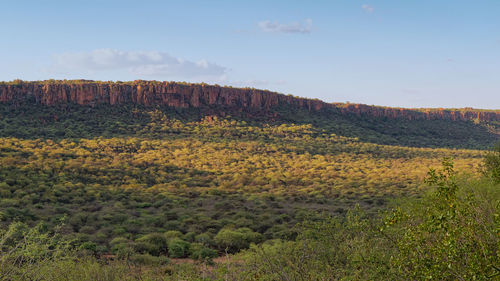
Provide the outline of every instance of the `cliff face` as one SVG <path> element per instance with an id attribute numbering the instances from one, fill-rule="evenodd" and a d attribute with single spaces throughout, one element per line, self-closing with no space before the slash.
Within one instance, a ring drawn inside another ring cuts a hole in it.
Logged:
<path id="1" fill-rule="evenodd" d="M 46 105 L 52 105 L 64 103 L 76 103 L 82 105 L 93 105 L 101 103 L 110 104 L 136 103 L 148 106 L 153 105 L 166 105 L 179 108 L 198 107 L 218 105 L 222 106 L 261 109 L 269 109 L 275 106 L 287 104 L 310 110 L 319 110 L 326 106 L 332 106 L 321 101 L 294 97 L 268 91 L 253 89 L 242 89 L 199 84 L 183 84 L 172 82 L 150 82 L 138 81 L 131 83 L 100 83 L 90 82 L 69 84 L 65 83 L 36 83 L 32 82 L 17 84 L 0 84 L 0 102 L 6 102 L 19 101 L 31 97 L 38 103 Z"/>
<path id="2" fill-rule="evenodd" d="M 172 82 L 158 82 L 138 81 L 127 83 L 110 83 L 87 81 L 70 82 L 64 81 L 51 82 L 24 82 L 17 84 L 0 84 L 0 102 L 9 102 L 14 103 L 29 99 L 41 104 L 50 105 L 73 103 L 83 105 L 135 103 L 148 106 L 155 105 L 166 105 L 179 108 L 221 106 L 238 109 L 253 110 L 269 110 L 276 106 L 288 105 L 313 111 L 319 111 L 326 108 L 336 109 L 343 113 L 376 117 L 401 118 L 412 120 L 423 119 L 437 119 L 460 120 L 478 119 L 485 121 L 500 121 L 500 111 L 448 110 L 420 110 L 378 107 L 359 104 L 331 104 L 320 101 L 284 95 L 274 92 L 252 89 L 242 89 L 201 84 L 184 84 Z"/>
<path id="3" fill-rule="evenodd" d="M 395 108 L 371 106 L 362 104 L 337 104 L 337 107 L 340 108 L 341 112 L 355 114 L 359 116 L 363 115 L 377 117 L 386 117 L 392 119 L 396 119 L 401 118 L 411 120 L 431 120 L 440 119 L 458 121 L 463 120 L 461 121 L 476 119 L 483 121 L 500 121 L 500 110 L 493 111 L 467 110 L 430 109 L 413 109 Z"/>

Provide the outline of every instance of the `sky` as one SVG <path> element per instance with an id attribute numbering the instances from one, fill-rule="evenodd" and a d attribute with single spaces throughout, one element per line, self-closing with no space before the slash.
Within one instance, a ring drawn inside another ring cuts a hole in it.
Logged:
<path id="1" fill-rule="evenodd" d="M 198 82 L 265 89 L 302 97 L 317 98 L 327 102 L 346 102 L 399 107 L 469 107 L 491 109 L 500 109 L 500 0 L 394 0 L 236 1 L 208 0 L 190 1 L 111 0 L 17 1 L 0 0 L 0 80 L 90 79 L 108 81 L 150 80 Z"/>

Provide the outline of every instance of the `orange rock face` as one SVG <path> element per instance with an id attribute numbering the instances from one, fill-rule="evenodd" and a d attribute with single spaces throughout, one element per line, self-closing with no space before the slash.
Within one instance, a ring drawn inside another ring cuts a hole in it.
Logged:
<path id="1" fill-rule="evenodd" d="M 181 108 L 219 106 L 228 107 L 240 110 L 269 110 L 276 106 L 288 105 L 313 111 L 319 111 L 326 108 L 330 108 L 346 114 L 353 114 L 361 116 L 381 117 L 393 119 L 398 118 L 413 120 L 420 119 L 433 119 L 464 120 L 477 119 L 485 121 L 500 121 L 500 111 L 450 110 L 419 110 L 370 106 L 361 104 L 331 104 L 316 100 L 294 97 L 268 91 L 253 89 L 243 89 L 202 84 L 188 84 L 171 82 L 139 81 L 120 83 L 85 81 L 78 81 L 74 82 L 62 81 L 22 82 L 18 84 L 0 84 L 0 102 L 19 102 L 28 98 L 36 103 L 47 105 L 74 103 L 82 105 L 111 104 L 111 105 L 133 103 L 149 106 L 154 105 L 164 105 Z"/>
<path id="2" fill-rule="evenodd" d="M 455 121 L 477 119 L 483 121 L 500 121 L 500 110 L 495 111 L 465 110 L 430 109 L 422 109 L 418 110 L 398 108 L 391 108 L 371 106 L 359 104 L 338 105 L 342 113 L 352 113 L 358 115 L 364 115 L 376 117 L 384 117 L 392 119 L 401 118 L 399 119 L 418 120 L 422 120 L 420 119 L 429 120 L 442 119 Z"/>

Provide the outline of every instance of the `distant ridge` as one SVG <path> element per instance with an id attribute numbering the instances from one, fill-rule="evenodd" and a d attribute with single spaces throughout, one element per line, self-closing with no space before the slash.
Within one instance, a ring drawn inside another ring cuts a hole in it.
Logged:
<path id="1" fill-rule="evenodd" d="M 469 108 L 459 109 L 412 109 L 372 106 L 362 104 L 338 103 L 328 103 L 315 99 L 309 99 L 291 96 L 269 91 L 250 88 L 241 88 L 225 87 L 216 85 L 150 81 L 138 80 L 131 82 L 106 82 L 86 80 L 62 80 L 28 81 L 15 80 L 11 82 L 0 82 L 0 102 L 16 104 L 31 101 L 38 104 L 53 105 L 72 103 L 83 105 L 111 104 L 110 105 L 133 103 L 147 106 L 162 105 L 180 108 L 201 108 L 219 106 L 248 111 L 257 110 L 269 110 L 282 106 L 291 106 L 311 111 L 336 110 L 342 113 L 392 119 L 425 120 L 437 119 L 452 120 L 463 120 L 500 121 L 500 110 L 481 110 Z"/>

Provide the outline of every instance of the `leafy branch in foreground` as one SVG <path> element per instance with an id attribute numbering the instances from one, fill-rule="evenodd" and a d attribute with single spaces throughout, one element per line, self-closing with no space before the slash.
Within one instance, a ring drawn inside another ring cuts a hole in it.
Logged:
<path id="1" fill-rule="evenodd" d="M 495 183 L 500 183 L 500 142 L 495 146 L 493 151 L 486 155 L 483 164 L 484 169 L 483 172 L 486 176 L 490 177 Z"/>
<path id="2" fill-rule="evenodd" d="M 73 258 L 74 253 L 69 242 L 60 238 L 58 231 L 59 229 L 52 233 L 47 230 L 43 223 L 40 223 L 34 227 L 28 227 L 25 223 L 17 222 L 12 224 L 5 230 L 0 232 L 0 280 L 22 279 L 37 280 L 34 276 L 38 276 L 43 266 L 49 262 L 54 260 L 61 261 L 69 258 Z"/>
<path id="3" fill-rule="evenodd" d="M 397 208 L 378 218 L 364 214 L 362 210 L 352 210 L 343 218 L 327 218 L 317 221 L 310 221 L 298 227 L 299 235 L 295 241 L 268 241 L 263 244 L 255 246 L 241 255 L 246 262 L 246 280 L 490 280 L 499 276 L 500 255 L 500 189 L 488 180 L 462 179 L 461 175 L 456 173 L 451 159 L 447 158 L 442 161 L 442 169 L 430 169 L 426 182 L 435 189 L 419 198 L 408 198 L 397 204 Z"/>
<path id="4" fill-rule="evenodd" d="M 405 210 L 399 209 L 396 213 L 401 214 L 386 221 L 386 230 L 397 242 L 398 253 L 390 261 L 393 267 L 397 269 L 400 273 L 414 280 L 485 280 L 499 263 L 498 249 L 499 249 L 498 219 L 499 207 L 491 199 L 491 194 L 478 192 L 474 186 L 468 190 L 460 190 L 457 177 L 451 159 L 444 159 L 440 170 L 430 170 L 426 182 L 437 189 L 435 193 L 431 194 Z"/>

